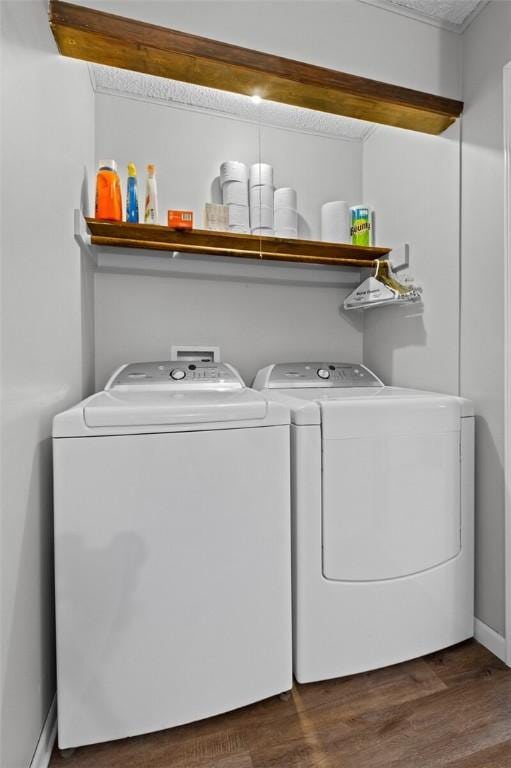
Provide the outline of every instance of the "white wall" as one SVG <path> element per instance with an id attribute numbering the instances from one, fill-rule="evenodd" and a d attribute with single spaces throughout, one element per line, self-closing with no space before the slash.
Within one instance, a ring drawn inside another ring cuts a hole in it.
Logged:
<path id="1" fill-rule="evenodd" d="M 465 33 L 463 43 L 463 76 L 465 109 L 463 117 L 462 184 L 462 314 L 461 337 L 461 392 L 476 403 L 476 614 L 480 619 L 502 635 L 505 630 L 504 555 L 504 355 L 510 353 L 504 349 L 504 173 L 502 95 L 504 66 L 511 58 L 511 2 L 490 2 Z"/>
<path id="2" fill-rule="evenodd" d="M 81 301 L 90 306 L 91 271 L 81 262 L 73 239 L 71 209 L 78 205 L 83 166 L 91 154 L 93 102 L 84 64 L 57 57 L 47 26 L 46 2 L 2 2 L 2 209 L 8 212 L 2 233 L 3 277 L 3 376 L 2 621 L 2 768 L 27 767 L 53 693 L 50 442 L 50 417 L 86 392 L 90 382 L 92 319 L 82 316 Z M 237 355 L 247 377 L 261 363 L 275 357 L 311 356 L 319 351 L 324 357 L 360 356 L 360 333 L 339 312 L 342 296 L 339 289 L 183 280 L 100 275 L 97 282 L 97 319 L 109 332 L 109 342 L 98 351 L 98 382 L 102 382 L 113 365 L 127 358 L 167 356 L 169 343 L 190 341 L 190 332 L 222 342 L 224 357 Z M 88 0 L 86 4 L 193 32 L 452 97 L 459 96 L 459 36 L 350 0 L 343 2 L 103 2 Z M 224 301 L 234 308 L 232 321 L 218 326 L 226 312 L 217 303 Z M 87 291 L 80 288 L 80 271 L 87 273 Z M 137 302 L 140 296 L 147 313 L 140 312 Z"/>
<path id="3" fill-rule="evenodd" d="M 336 359 L 360 360 L 362 353 L 362 333 L 341 317 L 340 309 L 342 292 L 337 288 L 215 281 L 194 279 L 100 274 L 96 282 L 97 384 L 101 387 L 117 365 L 126 361 L 169 359 L 171 343 L 212 344 L 221 346 L 222 359 L 235 363 L 246 381 L 250 382 L 259 368 L 273 361 L 291 361 L 313 359 Z"/>
<path id="4" fill-rule="evenodd" d="M 96 275 L 96 379 L 99 387 L 118 364 L 126 361 L 169 358 L 171 343 L 214 344 L 221 347 L 222 357 L 240 367 L 243 376 L 250 382 L 259 367 L 273 361 L 317 358 L 360 359 L 362 354 L 361 318 L 346 317 L 340 310 L 348 289 L 291 285 L 274 285 L 269 282 L 235 281 L 100 274 Z M 360 200 L 362 179 L 362 143 L 262 126 L 260 144 L 256 125 L 223 116 L 128 99 L 99 93 L 96 97 L 96 158 L 115 156 L 123 170 L 131 159 L 138 164 L 143 189 L 146 162 L 156 162 L 159 188 L 160 219 L 163 223 L 168 207 L 194 210 L 196 220 L 201 227 L 203 203 L 212 199 L 211 185 L 224 159 L 237 159 L 249 164 L 261 158 L 274 165 L 276 184 L 297 188 L 302 236 L 319 237 L 320 204 L 330 199 Z"/>
<path id="5" fill-rule="evenodd" d="M 127 162 L 135 161 L 139 175 L 139 197 L 142 217 L 147 162 L 155 162 L 157 169 L 160 223 L 166 224 L 166 213 L 169 208 L 194 210 L 194 224 L 203 227 L 203 208 L 205 202 L 220 202 L 219 191 L 214 184 L 221 162 L 230 158 L 249 164 L 262 160 L 273 165 L 275 186 L 293 186 L 298 192 L 298 206 L 301 216 L 299 236 L 320 238 L 320 207 L 323 202 L 334 199 L 358 200 L 361 193 L 361 168 L 362 146 L 360 141 L 343 140 L 262 125 L 260 130 L 257 124 L 208 112 L 105 94 L 97 94 L 95 103 L 96 125 L 96 160 L 112 157 L 118 161 L 124 198 Z"/>
<path id="6" fill-rule="evenodd" d="M 80 397 L 91 372 L 82 369 L 82 359 L 91 358 L 90 330 L 82 320 L 81 293 L 81 262 L 79 249 L 74 241 L 72 209 L 79 206 L 84 164 L 93 161 L 93 98 L 85 63 L 58 58 L 48 26 L 46 3 L 41 0 L 18 2 L 1 2 L 2 92 L 2 300 L 2 463 L 1 536 L 2 602 L 1 610 L 2 676 L 2 736 L 0 758 L 1 768 L 26 768 L 29 764 L 54 694 L 54 645 L 51 474 L 51 423 L 53 415 Z"/>
<path id="7" fill-rule="evenodd" d="M 364 337 L 364 360 L 387 383 L 457 394 L 459 386 L 459 252 L 460 172 L 460 128 L 458 122 L 440 136 L 432 136 L 380 126 L 364 144 L 363 161 L 364 176 L 363 189 L 364 201 L 376 209 L 376 243 L 395 247 L 405 242 L 410 244 L 410 273 L 423 289 L 424 306 L 414 305 L 376 308 L 365 314 Z"/>
<path id="8" fill-rule="evenodd" d="M 300 2 L 268 1 L 227 2 L 202 0 L 191 2 L 165 0 L 153 2 L 110 0 L 89 0 L 88 6 L 150 22 L 361 75 L 455 98 L 461 95 L 461 39 L 459 35 L 353 0 L 332 3 L 314 0 Z M 282 299 L 278 309 L 298 324 L 280 337 L 275 338 L 273 322 L 258 323 L 261 342 L 256 342 L 255 334 L 245 319 L 241 320 L 238 345 L 226 335 L 223 346 L 227 351 L 239 349 L 240 362 L 243 358 L 241 338 L 249 338 L 259 349 L 257 360 L 284 359 L 291 349 L 304 355 L 310 343 L 297 346 L 296 337 L 308 338 L 307 324 L 309 311 L 320 321 L 313 307 L 326 312 L 325 320 L 335 317 L 334 326 L 329 322 L 315 337 L 317 351 L 326 355 L 331 349 L 347 355 L 352 346 L 346 339 L 353 338 L 353 329 L 347 324 L 354 322 L 356 332 L 360 327 L 360 320 L 344 320 L 339 310 L 343 297 L 342 292 L 316 290 L 303 291 L 305 315 L 294 299 L 300 294 L 287 289 L 281 291 Z M 104 336 L 105 329 L 97 327 L 97 383 L 102 383 L 112 364 L 122 360 L 120 345 L 121 331 Z M 137 278 L 117 279 L 100 275 L 97 280 L 98 298 L 97 323 L 106 319 L 109 309 L 99 304 L 113 300 L 129 284 L 132 295 L 136 295 Z M 152 346 L 155 353 L 166 354 L 170 341 L 188 341 L 183 315 L 177 311 L 170 332 L 162 321 L 153 326 Z M 182 303 L 193 301 L 194 288 L 182 282 Z M 265 295 L 261 287 L 251 286 L 256 306 Z M 143 345 L 134 343 L 124 350 L 140 357 Z M 246 376 L 258 366 L 242 362 Z M 98 131 L 98 141 L 103 141 L 107 126 Z M 165 314 L 160 314 L 161 321 L 172 311 L 164 303 Z M 221 295 L 218 284 L 208 296 Z M 215 321 L 207 329 L 214 336 Z M 363 40 L 371 40 L 371 45 L 364 45 Z M 263 309 L 259 318 L 266 317 Z"/>

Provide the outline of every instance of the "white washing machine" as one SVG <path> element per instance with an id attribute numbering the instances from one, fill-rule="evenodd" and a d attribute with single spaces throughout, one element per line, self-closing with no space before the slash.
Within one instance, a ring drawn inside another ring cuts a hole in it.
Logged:
<path id="1" fill-rule="evenodd" d="M 292 688 L 289 439 L 289 409 L 244 386 L 235 370 L 224 363 L 135 363 L 119 368 L 103 390 L 54 418 L 55 540 L 58 692 L 58 735 L 60 749 L 127 737 L 193 721 L 234 709 Z"/>
<path id="2" fill-rule="evenodd" d="M 457 397 L 386 386 L 362 364 L 314 363 L 273 364 L 259 372 L 253 385 L 291 409 L 294 619 L 294 675 L 302 683 L 357 673 L 414 658 L 464 640 L 473 635 L 473 565 L 474 561 L 473 500 L 474 422 L 471 402 Z"/>

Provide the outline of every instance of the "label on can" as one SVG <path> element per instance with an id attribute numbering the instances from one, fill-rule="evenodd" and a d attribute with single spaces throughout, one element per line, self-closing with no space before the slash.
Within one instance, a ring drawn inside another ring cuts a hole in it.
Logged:
<path id="1" fill-rule="evenodd" d="M 366 246 L 370 246 L 371 242 L 371 218 L 369 208 L 364 206 L 353 206 L 351 209 L 351 236 L 353 245 Z"/>

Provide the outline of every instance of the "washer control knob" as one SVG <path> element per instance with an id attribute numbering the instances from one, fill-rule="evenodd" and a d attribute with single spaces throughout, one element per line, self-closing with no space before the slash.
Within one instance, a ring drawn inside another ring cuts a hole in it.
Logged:
<path id="1" fill-rule="evenodd" d="M 173 369 L 170 373 L 170 377 L 175 380 L 182 380 L 186 375 L 185 371 L 181 369 Z"/>
<path id="2" fill-rule="evenodd" d="M 328 370 L 321 368 L 319 370 L 318 368 L 317 375 L 322 379 L 329 379 L 330 377 L 330 373 Z"/>

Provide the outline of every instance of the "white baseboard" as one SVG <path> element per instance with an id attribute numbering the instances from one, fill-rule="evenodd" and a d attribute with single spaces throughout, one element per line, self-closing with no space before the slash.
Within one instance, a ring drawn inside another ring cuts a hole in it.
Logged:
<path id="1" fill-rule="evenodd" d="M 57 727 L 57 701 L 55 695 L 49 710 L 34 754 L 29 768 L 48 768 L 52 752 L 56 737 Z"/>
<path id="2" fill-rule="evenodd" d="M 486 624 L 475 617 L 474 624 L 474 636 L 476 640 L 490 651 L 501 660 L 507 663 L 506 643 L 506 639 Z"/>

